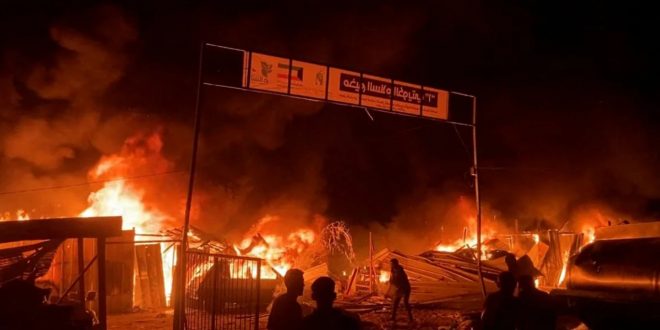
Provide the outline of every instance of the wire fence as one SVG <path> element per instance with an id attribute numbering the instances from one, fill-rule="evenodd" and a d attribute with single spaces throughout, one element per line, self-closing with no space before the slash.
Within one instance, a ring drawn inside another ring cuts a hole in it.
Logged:
<path id="1" fill-rule="evenodd" d="M 260 304 L 259 299 L 261 276 L 261 259 L 253 258 L 189 251 L 187 252 L 188 264 L 186 273 L 185 304 L 185 318 L 186 329 L 192 330 L 221 329 L 241 330 L 246 329 L 259 330 L 259 312 Z"/>

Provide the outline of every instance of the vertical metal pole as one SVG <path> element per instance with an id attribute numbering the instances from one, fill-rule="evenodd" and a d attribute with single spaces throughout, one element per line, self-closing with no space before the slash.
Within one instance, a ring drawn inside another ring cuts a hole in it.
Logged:
<path id="1" fill-rule="evenodd" d="M 263 260 L 258 260 L 257 263 L 257 273 L 256 280 L 257 278 L 256 287 L 256 294 L 255 315 L 255 324 L 254 328 L 255 330 L 259 330 L 259 324 L 260 302 L 260 294 L 261 286 L 260 288 L 261 276 L 261 261 Z"/>
<path id="2" fill-rule="evenodd" d="M 475 199 L 477 215 L 476 214 L 477 228 L 477 267 L 482 294 L 485 299 L 487 292 L 486 291 L 482 271 L 481 257 L 482 253 L 481 247 L 482 217 L 480 194 L 479 186 L 478 167 L 477 144 L 477 134 L 476 130 L 477 126 L 476 113 L 476 97 L 472 95 L 472 128 L 473 162 L 473 173 L 474 181 Z"/>
<path id="3" fill-rule="evenodd" d="M 177 302 L 175 306 L 174 329 L 182 330 L 184 325 L 185 295 L 185 275 L 187 266 L 188 235 L 190 224 L 190 217 L 192 198 L 194 187 L 197 157 L 200 126 L 200 111 L 202 99 L 202 78 L 203 58 L 205 42 L 201 42 L 199 54 L 198 73 L 195 108 L 194 113 L 194 126 L 191 161 L 189 171 L 190 171 L 188 189 L 186 203 L 181 251 L 180 265 L 178 275 L 179 284 L 176 296 Z"/>
<path id="4" fill-rule="evenodd" d="M 369 267 L 369 272 L 370 292 L 374 294 L 375 287 L 375 283 L 374 278 L 375 272 L 373 262 L 373 249 L 372 232 L 369 232 L 369 258 L 370 262 Z"/>
<path id="5" fill-rule="evenodd" d="M 213 278 L 212 285 L 212 302 L 211 306 L 212 310 L 211 315 L 212 315 L 211 324 L 211 329 L 215 330 L 217 325 L 216 322 L 216 313 L 217 305 L 216 307 L 217 286 L 217 282 L 219 274 L 218 273 L 218 260 L 217 256 L 213 256 L 213 269 L 212 274 Z"/>
<path id="6" fill-rule="evenodd" d="M 78 281 L 79 288 L 78 288 L 81 305 L 85 308 L 86 304 L 85 286 L 84 275 L 83 276 L 85 266 L 84 263 L 84 239 L 81 237 L 77 239 L 78 266 L 79 282 Z"/>
<path id="7" fill-rule="evenodd" d="M 97 238 L 97 245 L 98 267 L 98 283 L 99 297 L 98 304 L 99 308 L 98 312 L 99 318 L 99 328 L 102 330 L 107 330 L 107 309 L 106 298 L 107 294 L 106 289 L 106 246 L 105 237 Z"/>

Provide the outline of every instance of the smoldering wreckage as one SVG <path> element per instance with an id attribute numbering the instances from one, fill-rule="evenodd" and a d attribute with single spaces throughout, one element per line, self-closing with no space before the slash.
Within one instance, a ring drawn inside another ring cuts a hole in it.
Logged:
<path id="1" fill-rule="evenodd" d="M 565 314 L 576 316 L 592 329 L 625 328 L 648 328 L 659 322 L 660 294 L 660 223 L 656 222 L 602 226 L 597 222 L 583 224 L 582 230 L 572 231 L 563 228 L 525 231 L 485 227 L 481 252 L 477 248 L 473 214 L 450 220 L 466 224 L 462 232 L 437 234 L 444 239 L 420 253 L 408 253 L 407 246 L 383 246 L 370 240 L 368 252 L 357 258 L 350 229 L 343 222 L 327 221 L 317 226 L 301 226 L 292 230 L 284 217 L 265 215 L 239 241 L 230 241 L 203 228 L 190 227 L 186 269 L 180 269 L 183 230 L 173 218 L 146 202 L 145 194 L 167 194 L 166 186 L 124 179 L 151 172 L 168 173 L 174 166 L 160 154 L 164 144 L 159 132 L 138 134 L 129 137 L 117 153 L 104 155 L 86 174 L 89 180 L 102 186 L 88 196 L 86 206 L 66 219 L 31 219 L 30 211 L 14 210 L 0 218 L 0 329 L 106 329 L 109 314 L 127 313 L 138 309 L 172 308 L 177 301 L 185 301 L 184 317 L 186 329 L 259 328 L 274 296 L 282 291 L 282 275 L 292 267 L 304 270 L 306 287 L 319 276 L 329 276 L 337 282 L 338 306 L 363 316 L 367 327 L 382 328 L 377 316 L 388 315 L 389 260 L 395 257 L 408 273 L 412 288 L 411 302 L 416 311 L 455 308 L 460 311 L 448 327 L 468 329 L 479 326 L 478 315 L 484 292 L 495 292 L 497 275 L 510 267 L 505 262 L 506 255 L 515 255 L 521 268 L 537 277 L 537 286 L 562 300 Z M 75 108 L 103 108 L 97 104 L 87 104 L 100 92 L 89 86 L 101 90 L 117 81 L 126 65 L 126 59 L 113 54 L 125 54 L 125 46 L 136 39 L 136 32 L 122 20 L 101 25 L 117 34 L 109 50 L 68 29 L 56 26 L 51 33 L 66 51 L 80 55 L 79 62 L 58 64 L 63 68 L 75 68 L 76 79 L 69 79 L 66 72 L 55 72 L 51 78 L 38 70 L 26 87 L 45 99 L 68 99 Z M 45 149 L 33 151 L 16 142 L 13 157 L 36 157 L 47 168 L 52 168 L 74 151 Z M 57 126 L 107 131 L 112 129 L 98 125 L 100 114 L 73 109 Z M 19 133 L 48 125 L 40 118 L 17 123 Z M 73 145 L 88 136 L 65 136 L 64 146 Z M 313 306 L 308 290 L 301 299 L 304 305 Z M 84 82 L 76 85 L 62 83 L 73 80 Z M 15 139 L 33 136 L 29 134 L 16 134 Z M 69 61 L 63 56 L 55 61 Z M 118 127 L 125 122 L 113 121 Z"/>
<path id="2" fill-rule="evenodd" d="M 553 230 L 493 235 L 484 239 L 481 266 L 482 286 L 477 265 L 475 244 L 466 227 L 461 243 L 451 246 L 439 245 L 425 252 L 413 255 L 386 248 L 376 251 L 373 244 L 367 260 L 356 260 L 349 228 L 342 222 L 334 222 L 324 226 L 320 232 L 302 230 L 285 238 L 259 232 L 251 233 L 239 244 L 233 244 L 193 227 L 190 233 L 190 249 L 185 277 L 186 314 L 190 328 L 202 328 L 198 322 L 210 314 L 219 316 L 216 327 L 240 324 L 260 324 L 254 321 L 267 313 L 272 297 L 282 291 L 282 274 L 290 267 L 303 269 L 307 288 L 319 276 L 329 276 L 337 282 L 338 306 L 358 314 L 383 313 L 390 307 L 387 298 L 390 259 L 397 258 L 407 272 L 412 286 L 411 302 L 415 309 L 445 308 L 455 303 L 476 302 L 472 308 L 480 306 L 482 291 L 495 292 L 497 275 L 507 269 L 505 255 L 514 254 L 527 273 L 536 275 L 537 285 L 562 301 L 565 313 L 576 315 L 591 328 L 600 329 L 626 325 L 636 328 L 657 324 L 658 292 L 658 254 L 654 252 L 660 248 L 660 223 L 627 224 L 598 228 L 586 233 L 564 232 Z M 63 329 L 84 329 L 107 324 L 107 313 L 125 313 L 136 307 L 151 308 L 171 306 L 176 292 L 176 263 L 181 227 L 164 228 L 156 233 L 139 233 L 134 229 L 121 231 L 121 218 L 94 218 L 21 220 L 0 222 L 2 247 L 0 254 L 2 321 L 4 327 Z M 479 325 L 463 313 L 452 326 L 467 329 Z M 313 306 L 307 291 L 302 298 L 303 303 Z"/>

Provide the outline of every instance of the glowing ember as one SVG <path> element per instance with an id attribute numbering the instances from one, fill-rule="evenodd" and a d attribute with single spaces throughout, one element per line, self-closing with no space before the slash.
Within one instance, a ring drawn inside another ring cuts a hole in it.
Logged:
<path id="1" fill-rule="evenodd" d="M 380 270 L 379 277 L 379 282 L 385 284 L 383 283 L 388 283 L 390 278 L 390 272 L 389 272 L 385 270 Z"/>
<path id="2" fill-rule="evenodd" d="M 15 216 L 8 212 L 3 213 L 5 214 L 0 214 L 0 221 L 15 220 L 22 221 L 29 220 L 30 218 L 29 214 L 25 211 L 21 209 L 19 209 L 19 210 L 15 212 Z"/>
<path id="3" fill-rule="evenodd" d="M 583 244 L 585 245 L 590 243 L 594 241 L 595 239 L 595 226 L 588 224 L 586 224 L 582 226 L 581 231 L 584 235 L 584 240 Z"/>

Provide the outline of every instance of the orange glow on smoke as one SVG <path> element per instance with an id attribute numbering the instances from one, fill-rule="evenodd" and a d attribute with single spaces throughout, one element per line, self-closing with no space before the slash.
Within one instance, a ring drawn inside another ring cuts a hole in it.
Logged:
<path id="1" fill-rule="evenodd" d="M 136 234 L 154 234 L 167 227 L 167 223 L 172 219 L 153 206 L 147 206 L 144 202 L 146 191 L 144 187 L 138 186 L 136 182 L 128 180 L 133 176 L 163 172 L 170 168 L 170 163 L 160 154 L 163 144 L 159 133 L 148 135 L 140 134 L 127 139 L 119 152 L 115 154 L 103 156 L 95 166 L 88 173 L 90 181 L 106 180 L 103 187 L 89 195 L 88 200 L 89 206 L 78 215 L 82 217 L 109 216 L 123 216 L 123 230 L 135 229 Z M 161 243 L 164 282 L 167 305 L 170 303 L 172 284 L 172 268 L 176 262 L 173 248 L 167 249 L 167 243 Z"/>
<path id="2" fill-rule="evenodd" d="M 135 182 L 128 180 L 133 176 L 166 171 L 170 165 L 168 161 L 164 159 L 160 153 L 163 145 L 159 134 L 155 133 L 149 136 L 139 135 L 127 139 L 119 153 L 105 156 L 101 158 L 94 168 L 89 171 L 88 175 L 91 181 L 106 180 L 102 188 L 90 194 L 88 198 L 89 207 L 80 213 L 80 217 L 113 216 L 121 215 L 123 219 L 123 230 L 135 229 L 136 233 L 156 233 L 165 228 L 165 223 L 171 219 L 154 207 L 147 207 L 144 202 L 145 189 L 137 186 Z"/>

